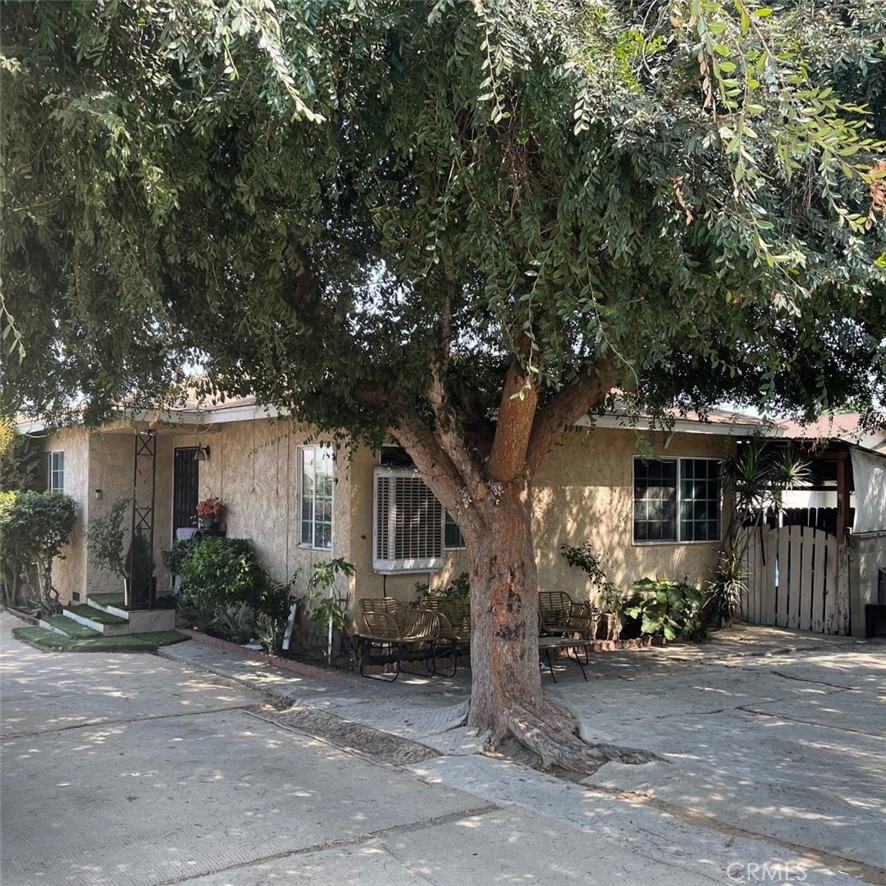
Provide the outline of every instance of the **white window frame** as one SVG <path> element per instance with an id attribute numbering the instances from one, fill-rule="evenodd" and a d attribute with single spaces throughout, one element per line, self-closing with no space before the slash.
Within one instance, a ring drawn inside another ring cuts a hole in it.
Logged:
<path id="1" fill-rule="evenodd" d="M 694 461 L 714 462 L 719 468 L 722 464 L 722 459 L 690 456 L 663 458 L 658 457 L 646 458 L 635 454 L 632 462 L 631 489 L 631 518 L 632 544 L 638 546 L 663 545 L 688 545 L 718 543 L 722 541 L 723 525 L 723 493 L 722 482 L 718 481 L 718 492 L 717 537 L 709 539 L 687 540 L 682 538 L 681 504 L 682 500 L 683 462 Z M 636 476 L 636 464 L 649 461 L 676 463 L 675 538 L 669 539 L 639 539 L 635 538 Z"/>
<path id="2" fill-rule="evenodd" d="M 47 458 L 47 490 L 51 492 L 64 492 L 65 487 L 64 482 L 65 469 L 64 464 L 64 450 L 50 450 L 46 452 Z"/>
<path id="3" fill-rule="evenodd" d="M 313 550 L 332 551 L 334 546 L 335 520 L 336 453 L 334 447 L 328 443 L 298 445 L 297 450 L 297 514 L 299 547 Z M 330 511 L 330 542 L 328 546 L 317 546 L 317 526 L 326 521 L 317 521 L 316 470 L 314 476 L 315 483 L 314 492 L 310 497 L 311 503 L 311 516 L 309 522 L 311 526 L 311 538 L 306 541 L 303 534 L 305 521 L 303 511 L 305 499 L 304 480 L 304 455 L 307 450 L 313 453 L 315 467 L 322 455 L 328 452 L 332 460 L 331 483 L 329 499 Z"/>

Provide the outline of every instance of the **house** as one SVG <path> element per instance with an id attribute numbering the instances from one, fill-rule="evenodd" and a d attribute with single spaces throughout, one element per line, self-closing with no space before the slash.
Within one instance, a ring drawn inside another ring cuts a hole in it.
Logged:
<path id="1" fill-rule="evenodd" d="M 133 413 L 96 431 L 73 426 L 42 436 L 48 488 L 62 489 L 77 500 L 79 521 L 64 560 L 58 562 L 54 581 L 66 603 L 120 590 L 119 579 L 95 568 L 87 559 L 83 527 L 121 498 L 134 496 L 136 524 L 152 541 L 158 594 L 167 593 L 172 581 L 158 554 L 194 526 L 196 501 L 215 495 L 224 501 L 223 527 L 228 536 L 250 538 L 261 560 L 276 579 L 285 580 L 298 571 L 306 578 L 314 563 L 339 557 L 354 563 L 357 573 L 337 590 L 353 607 L 360 598 L 387 595 L 413 601 L 416 583 L 445 584 L 467 568 L 467 558 L 455 520 L 445 512 L 412 469 L 404 452 L 393 444 L 376 453 L 364 448 L 350 452 L 288 417 L 258 406 L 252 397 L 210 406 L 193 405 L 154 414 Z M 680 417 L 666 430 L 632 426 L 626 415 L 612 414 L 581 422 L 546 458 L 534 478 L 533 529 L 541 588 L 561 588 L 582 599 L 590 592 L 582 572 L 568 566 L 559 552 L 560 543 L 591 543 L 611 581 L 625 589 L 642 576 L 686 578 L 700 587 L 712 577 L 725 524 L 719 462 L 735 452 L 739 441 L 761 431 L 760 419 L 716 410 L 703 419 Z M 27 422 L 20 431 L 37 436 L 45 434 L 40 422 Z M 857 593 L 856 607 L 868 598 Z"/>
<path id="2" fill-rule="evenodd" d="M 62 489 L 77 500 L 79 521 L 65 558 L 57 563 L 55 581 L 64 601 L 84 601 L 91 595 L 119 591 L 119 580 L 95 568 L 87 559 L 83 527 L 118 499 L 135 495 L 138 521 L 152 538 L 158 589 L 168 588 L 171 580 L 158 558 L 180 531 L 193 527 L 196 501 L 214 495 L 224 500 L 223 526 L 230 537 L 249 537 L 272 576 L 283 581 L 300 569 L 305 576 L 316 562 L 340 556 L 357 566 L 346 592 L 350 601 L 386 594 L 413 600 L 415 582 L 444 583 L 468 567 L 456 521 L 441 508 L 395 445 L 376 452 L 339 448 L 285 416 L 263 409 L 250 398 L 207 407 L 190 406 L 155 415 L 134 413 L 96 431 L 71 426 L 42 437 L 48 488 Z M 737 440 L 758 430 L 759 420 L 717 411 L 704 420 L 679 418 L 669 430 L 634 430 L 624 415 L 606 415 L 593 422 L 584 419 L 548 456 L 535 477 L 533 523 L 541 587 L 558 587 L 586 598 L 588 590 L 582 574 L 568 566 L 559 553 L 559 544 L 591 542 L 611 580 L 623 588 L 647 574 L 685 577 L 699 585 L 708 579 L 715 563 L 723 520 L 718 462 L 735 451 Z M 39 422 L 27 422 L 19 430 L 37 437 L 45 433 Z"/>

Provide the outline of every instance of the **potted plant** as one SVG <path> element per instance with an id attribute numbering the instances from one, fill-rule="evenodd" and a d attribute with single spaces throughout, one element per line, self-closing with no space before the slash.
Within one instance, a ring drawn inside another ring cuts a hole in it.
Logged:
<path id="1" fill-rule="evenodd" d="M 218 519 L 223 509 L 223 502 L 217 497 L 210 497 L 198 502 L 196 508 L 199 528 L 207 529 L 216 528 L 218 523 Z"/>
<path id="2" fill-rule="evenodd" d="M 124 547 L 126 532 L 125 518 L 132 499 L 124 498 L 114 502 L 104 514 L 91 518 L 87 526 L 86 541 L 88 554 L 93 564 L 110 572 L 123 580 L 126 604 L 131 602 L 131 580 L 133 575 L 150 584 L 150 591 L 145 592 L 152 600 L 155 594 L 156 580 L 151 573 L 151 554 L 148 540 L 138 532 L 130 541 L 128 547 Z"/>

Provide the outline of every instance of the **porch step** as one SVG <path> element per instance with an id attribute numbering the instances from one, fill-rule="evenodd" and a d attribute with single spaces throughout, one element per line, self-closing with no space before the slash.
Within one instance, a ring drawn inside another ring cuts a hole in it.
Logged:
<path id="1" fill-rule="evenodd" d="M 129 633 L 129 623 L 128 618 L 122 618 L 91 605 L 82 604 L 65 608 L 63 614 L 69 619 L 106 636 L 119 636 Z"/>
<path id="2" fill-rule="evenodd" d="M 39 626 L 65 637 L 76 640 L 83 640 L 102 636 L 100 632 L 88 627 L 73 619 L 63 615 L 53 615 L 39 621 Z"/>
<path id="3" fill-rule="evenodd" d="M 127 620 L 129 619 L 129 614 L 125 607 L 125 599 L 122 593 L 109 593 L 105 594 L 90 594 L 87 598 L 87 605 L 95 608 L 105 613 Z"/>

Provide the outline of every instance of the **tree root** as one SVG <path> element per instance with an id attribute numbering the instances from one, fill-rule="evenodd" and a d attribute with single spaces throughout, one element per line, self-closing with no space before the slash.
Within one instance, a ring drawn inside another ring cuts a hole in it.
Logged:
<path id="1" fill-rule="evenodd" d="M 498 712 L 499 722 L 489 743 L 490 750 L 496 748 L 505 736 L 510 735 L 541 758 L 543 767 L 555 766 L 582 774 L 591 774 L 608 762 L 618 762 L 626 764 L 641 764 L 661 759 L 653 752 L 637 749 L 623 748 L 607 743 L 588 744 L 579 736 L 577 719 L 567 710 L 542 699 L 531 707 L 524 703 L 511 702 Z"/>

